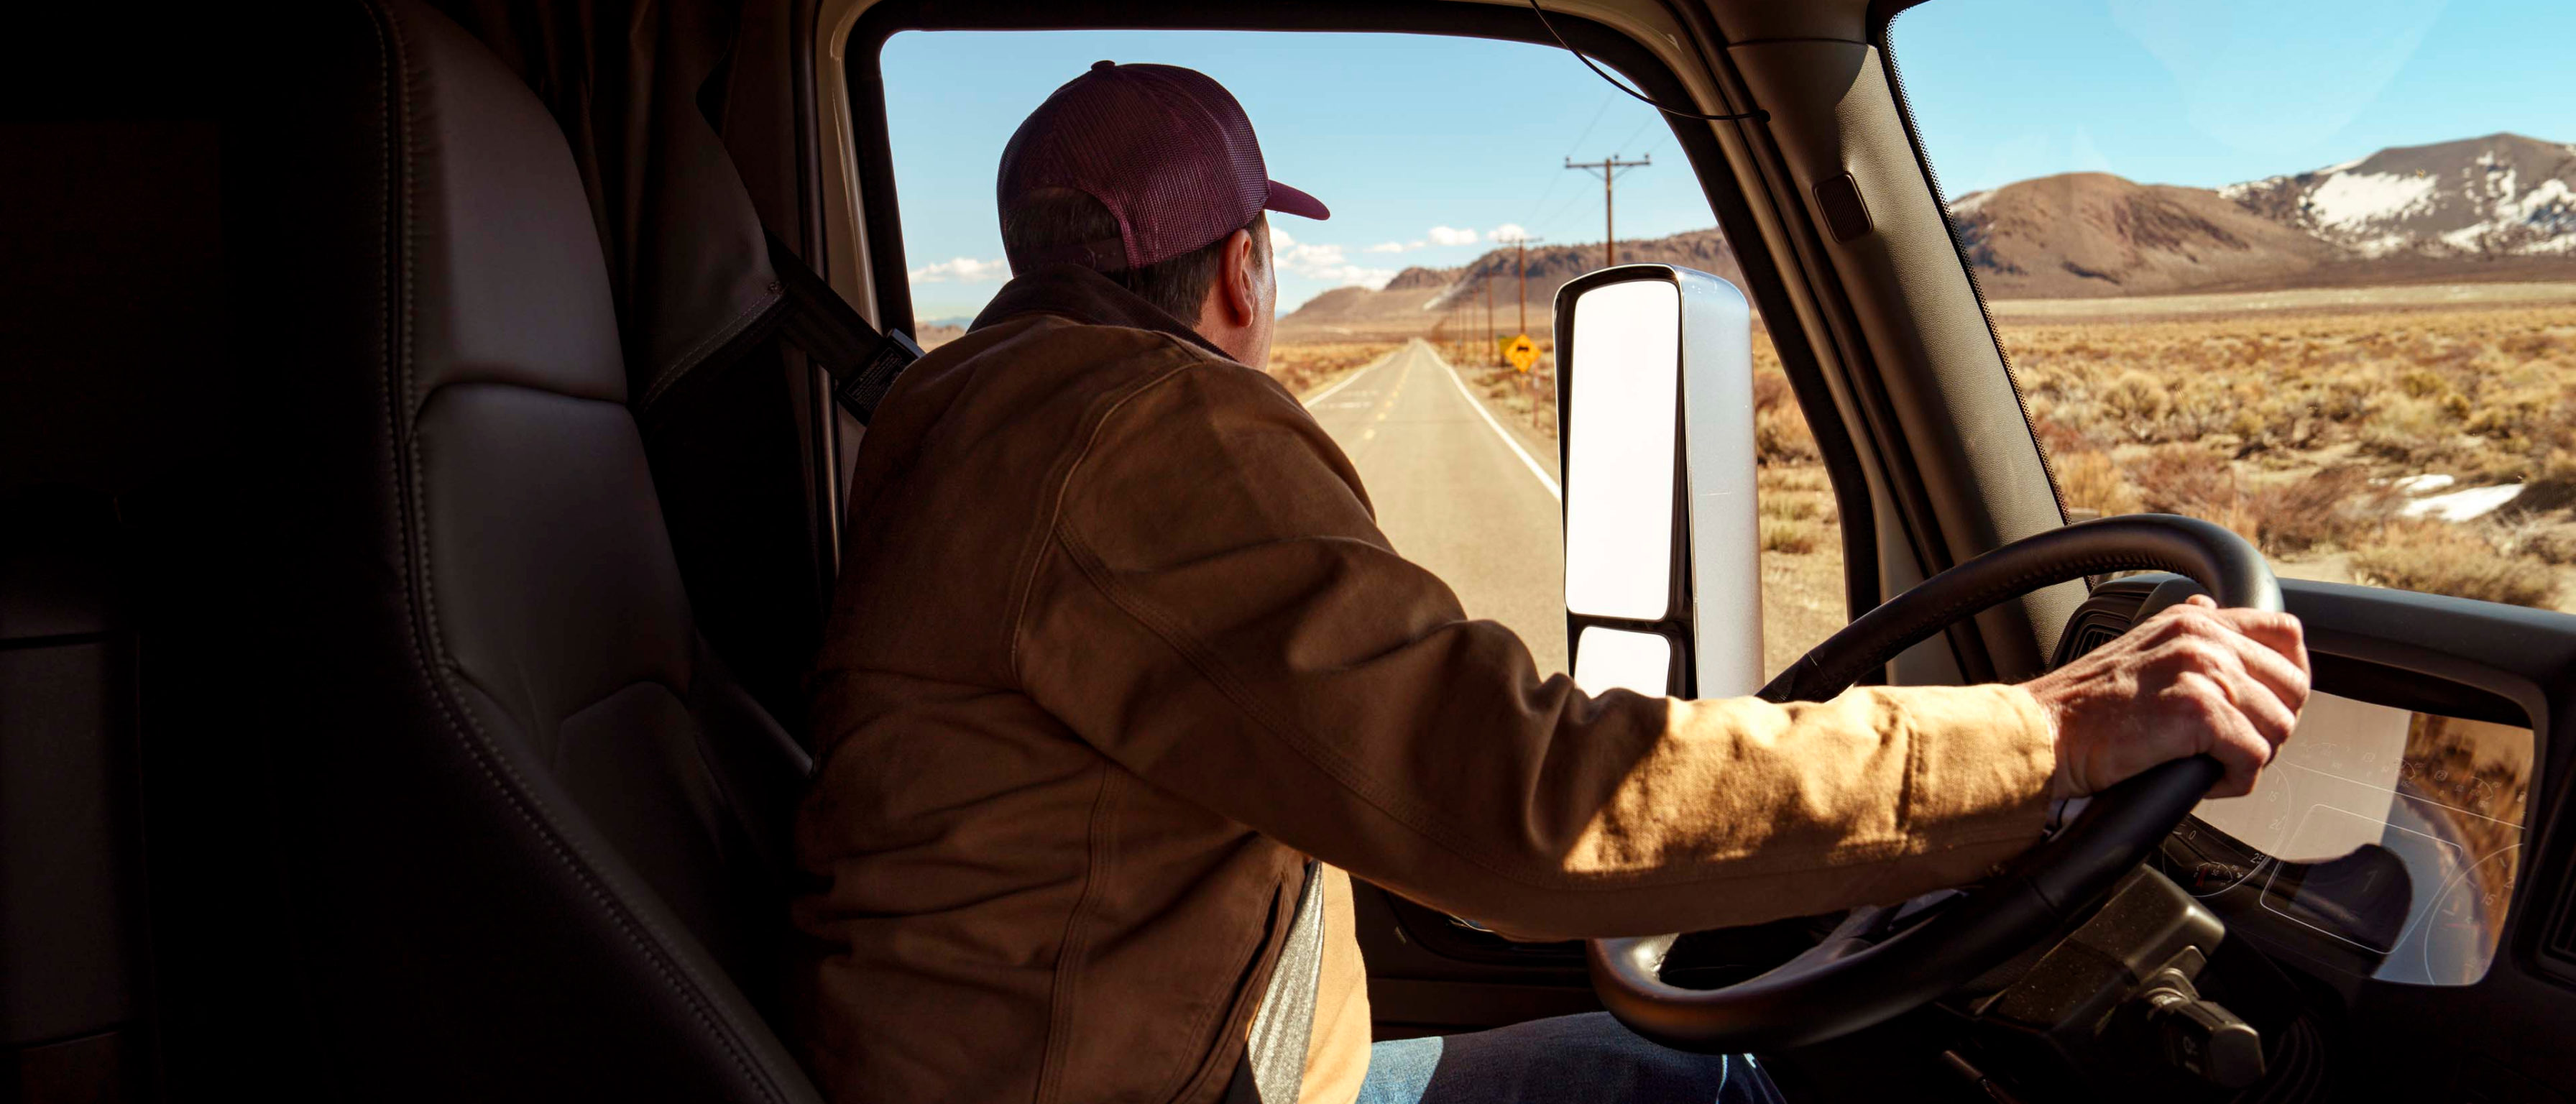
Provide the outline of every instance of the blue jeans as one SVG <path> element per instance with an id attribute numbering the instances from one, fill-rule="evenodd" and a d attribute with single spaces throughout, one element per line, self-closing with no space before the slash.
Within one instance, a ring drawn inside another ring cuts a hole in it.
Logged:
<path id="1" fill-rule="evenodd" d="M 1666 1049 L 1637 1036 L 1604 1012 L 1527 1022 L 1472 1034 L 1385 1041 L 1374 1044 L 1357 1104 L 1531 1104 L 1613 1101 L 1693 1101 L 1720 1104 L 1784 1104 L 1775 1087 L 1749 1056 L 1697 1055 Z"/>

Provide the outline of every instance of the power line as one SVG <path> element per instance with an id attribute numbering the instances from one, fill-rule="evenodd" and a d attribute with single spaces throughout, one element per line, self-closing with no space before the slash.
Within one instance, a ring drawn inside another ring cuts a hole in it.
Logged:
<path id="1" fill-rule="evenodd" d="M 1615 90 L 1605 94 L 1594 115 L 1576 141 L 1569 148 L 1565 156 L 1570 157 L 1573 151 L 1580 148 L 1604 116 L 1608 107 L 1617 94 Z M 1564 178 L 1549 178 L 1549 182 L 1540 195 L 1530 206 L 1529 211 L 1534 212 L 1545 202 Z"/>
<path id="2" fill-rule="evenodd" d="M 1574 149 L 1579 149 L 1606 112 L 1607 108 L 1616 95 L 1615 91 L 1606 93 L 1596 112 L 1576 141 L 1570 145 L 1566 155 L 1570 156 Z"/>
<path id="3" fill-rule="evenodd" d="M 1644 133 L 1646 129 L 1659 121 L 1657 117 L 1651 116 L 1626 138 L 1621 141 L 1614 149 L 1624 149 L 1633 148 L 1633 143 L 1638 136 Z"/>
<path id="4" fill-rule="evenodd" d="M 1578 192 L 1541 219 L 1535 220 L 1528 224 L 1532 228 L 1552 228 L 1556 221 L 1583 197 Z"/>

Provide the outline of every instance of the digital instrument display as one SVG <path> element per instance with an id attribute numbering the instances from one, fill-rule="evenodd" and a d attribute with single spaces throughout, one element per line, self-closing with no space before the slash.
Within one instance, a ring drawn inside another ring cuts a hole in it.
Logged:
<path id="1" fill-rule="evenodd" d="M 2316 692 L 2293 735 L 2249 796 L 2203 802 L 2165 848 L 2165 872 L 2198 897 L 2250 891 L 2263 908 L 2337 941 L 2377 979 L 2425 985 L 2468 985 L 2481 979 L 2495 956 L 2518 867 L 2535 746 L 2531 729 L 2388 707 Z"/>

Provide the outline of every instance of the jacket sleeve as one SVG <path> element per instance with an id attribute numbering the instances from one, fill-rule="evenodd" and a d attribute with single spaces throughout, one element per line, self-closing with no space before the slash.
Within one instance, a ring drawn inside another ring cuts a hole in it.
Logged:
<path id="1" fill-rule="evenodd" d="M 1776 705 L 1753 699 L 1690 701 L 1579 691 L 1564 674 L 1541 678 L 1523 642 L 1498 623 L 1468 619 L 1442 581 L 1397 554 L 1377 528 L 1349 462 L 1299 405 L 1266 376 L 1232 364 L 1197 364 L 1138 387 L 1109 408 L 1069 472 L 1020 595 L 1011 656 L 1026 693 L 1126 770 L 1290 846 L 1424 903 L 1528 937 L 1587 937 L 1717 928 L 1893 900 L 1975 879 L 2040 836 L 2053 760 L 2051 723 L 2028 693 L 2008 686 L 1855 689 L 1827 703 Z"/>

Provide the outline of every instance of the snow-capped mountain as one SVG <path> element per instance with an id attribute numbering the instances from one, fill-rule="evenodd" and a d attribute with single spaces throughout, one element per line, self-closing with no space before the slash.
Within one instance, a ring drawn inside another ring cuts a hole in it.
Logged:
<path id="1" fill-rule="evenodd" d="M 2576 147 L 2503 134 L 2422 146 L 2385 149 L 2361 159 L 2308 172 L 2226 186 L 2219 194 L 2262 216 L 2304 230 L 2366 258 L 2408 254 L 2437 257 L 2576 256 Z"/>

